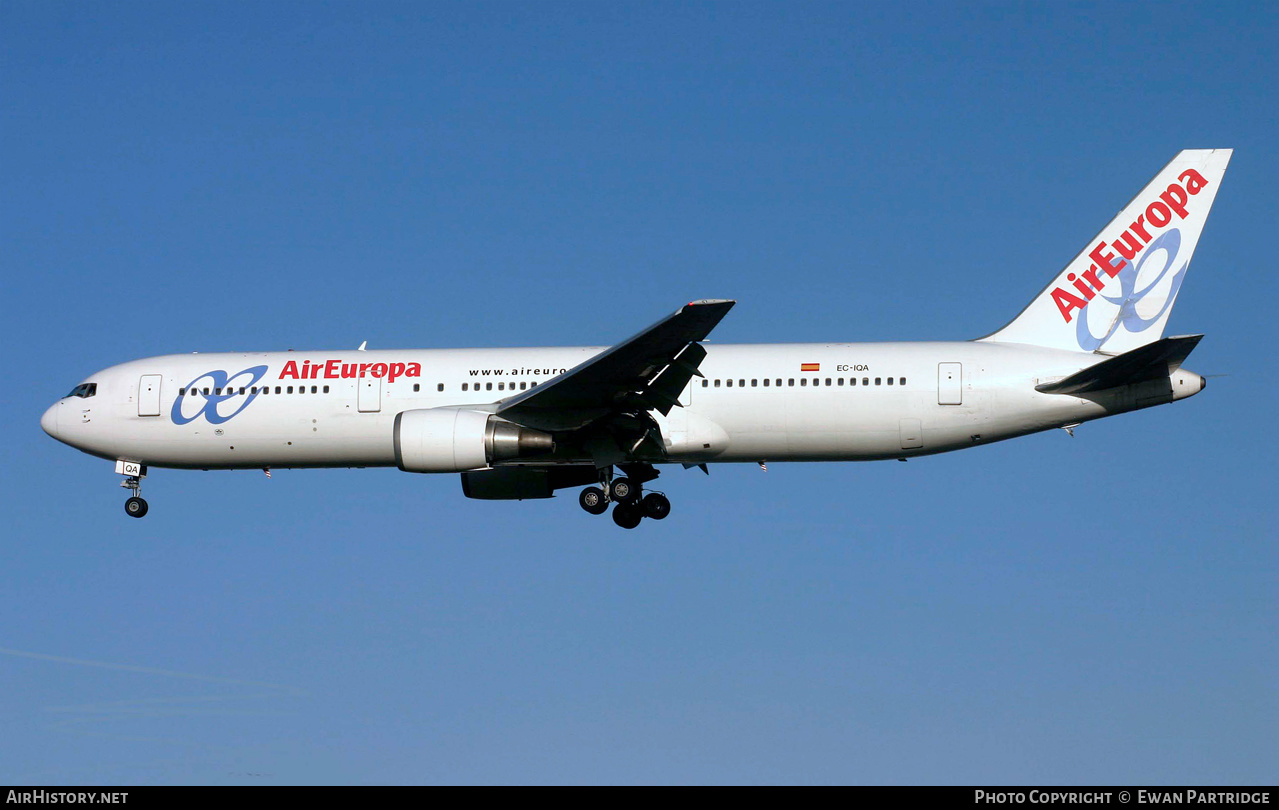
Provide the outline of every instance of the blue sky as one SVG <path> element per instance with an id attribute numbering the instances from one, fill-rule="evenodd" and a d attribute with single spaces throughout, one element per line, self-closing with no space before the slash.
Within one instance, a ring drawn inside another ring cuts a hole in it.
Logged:
<path id="1" fill-rule="evenodd" d="M 1279 711 L 1274 411 L 1277 9 L 1273 4 L 47 3 L 0 5 L 0 214 L 9 392 L 0 402 L 11 459 L 4 467 L 5 538 L 0 576 L 0 781 L 11 783 L 827 782 L 848 783 L 1273 783 Z M 672 517 L 625 533 L 572 502 L 487 503 L 464 500 L 455 477 L 352 470 L 207 473 L 154 470 L 145 484 L 151 515 L 129 521 L 112 467 L 48 439 L 37 426 L 41 411 L 92 371 L 130 358 L 190 350 L 604 344 L 623 338 L 694 297 L 733 297 L 740 302 L 713 336 L 723 342 L 967 339 L 1000 327 L 1182 147 L 1236 149 L 1168 331 L 1208 335 L 1186 366 L 1218 377 L 1195 399 L 1082 427 L 909 463 L 745 466 L 663 474 Z"/>

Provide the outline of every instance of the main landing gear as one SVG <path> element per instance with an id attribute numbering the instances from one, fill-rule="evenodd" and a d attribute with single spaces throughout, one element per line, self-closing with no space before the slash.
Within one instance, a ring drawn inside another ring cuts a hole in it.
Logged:
<path id="1" fill-rule="evenodd" d="M 616 504 L 613 509 L 613 520 L 619 526 L 626 529 L 636 528 L 645 517 L 657 520 L 663 519 L 670 514 L 671 506 L 669 499 L 663 494 L 658 492 L 642 493 L 642 483 L 656 478 L 658 473 L 649 464 L 632 470 L 626 470 L 630 477 L 611 478 L 611 469 L 602 477 L 601 486 L 589 486 L 580 493 L 579 502 L 583 509 L 589 513 L 599 515 L 607 511 L 611 502 Z"/>
<path id="2" fill-rule="evenodd" d="M 141 479 L 146 476 L 147 466 L 131 462 L 117 461 L 116 466 L 116 472 L 126 477 L 119 486 L 131 490 L 132 496 L 125 501 L 125 511 L 131 518 L 142 518 L 148 513 L 148 503 L 140 495 Z"/>

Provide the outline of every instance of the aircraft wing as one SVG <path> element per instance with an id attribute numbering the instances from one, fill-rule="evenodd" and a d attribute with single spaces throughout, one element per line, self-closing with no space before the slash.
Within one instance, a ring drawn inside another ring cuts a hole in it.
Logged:
<path id="1" fill-rule="evenodd" d="M 697 368 L 707 352 L 697 343 L 706 337 L 736 302 L 732 300 L 699 300 L 688 304 L 637 334 L 537 387 L 502 401 L 496 411 L 499 416 L 520 424 L 545 430 L 568 430 L 581 427 L 608 414 L 622 411 L 655 409 L 666 415 L 677 403 L 678 397 L 693 376 L 701 376 Z"/>

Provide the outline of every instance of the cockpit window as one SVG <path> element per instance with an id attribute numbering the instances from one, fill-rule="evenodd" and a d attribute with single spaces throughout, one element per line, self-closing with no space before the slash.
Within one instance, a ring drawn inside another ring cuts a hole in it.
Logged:
<path id="1" fill-rule="evenodd" d="M 93 397 L 96 393 L 96 383 L 84 383 L 75 387 L 67 396 L 84 398 Z"/>

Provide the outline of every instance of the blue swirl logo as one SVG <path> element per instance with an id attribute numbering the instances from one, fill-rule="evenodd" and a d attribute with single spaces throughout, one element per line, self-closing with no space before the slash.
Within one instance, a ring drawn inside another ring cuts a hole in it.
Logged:
<path id="1" fill-rule="evenodd" d="M 1176 271 L 1172 271 L 1177 259 L 1181 242 L 1180 230 L 1173 227 L 1150 243 L 1136 265 L 1127 261 L 1118 274 L 1121 294 L 1113 298 L 1100 291 L 1090 304 L 1101 298 L 1119 308 L 1118 312 L 1112 319 L 1107 332 L 1101 337 L 1094 336 L 1089 326 L 1086 312 L 1081 312 L 1076 327 L 1078 345 L 1085 351 L 1095 351 L 1106 343 L 1121 326 L 1133 333 L 1143 332 L 1156 324 L 1171 307 L 1187 272 L 1188 261 L 1182 263 Z M 1166 299 L 1157 313 L 1148 318 L 1141 317 L 1136 308 L 1138 303 L 1160 285 L 1169 272 L 1173 272 Z M 1136 289 L 1137 280 L 1147 260 L 1161 249 L 1165 252 L 1164 264 L 1157 277 L 1140 290 Z"/>
<path id="2" fill-rule="evenodd" d="M 190 382 L 175 400 L 171 413 L 172 422 L 179 425 L 186 425 L 203 415 L 210 424 L 220 424 L 229 420 L 244 410 L 259 394 L 254 387 L 268 369 L 268 365 L 259 365 L 231 375 L 222 370 L 213 370 L 200 375 Z M 223 413 L 222 407 L 232 400 L 243 400 L 229 413 Z M 188 417 L 192 403 L 200 406 Z M 251 391 L 246 395 L 235 393 L 241 388 Z M 203 387 L 199 385 L 203 380 L 208 382 Z"/>

